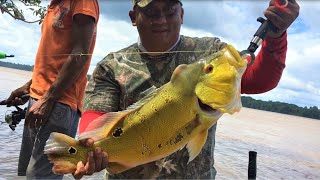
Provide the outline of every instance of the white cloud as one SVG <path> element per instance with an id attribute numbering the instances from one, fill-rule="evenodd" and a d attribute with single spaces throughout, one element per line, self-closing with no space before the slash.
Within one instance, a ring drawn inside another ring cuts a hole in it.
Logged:
<path id="1" fill-rule="evenodd" d="M 285 69 L 283 76 L 278 87 L 283 89 L 292 90 L 299 92 L 299 97 L 296 96 L 292 97 L 288 97 L 288 99 L 295 99 L 298 101 L 303 101 L 303 99 L 309 99 L 310 101 L 302 105 L 308 104 L 313 105 L 320 106 L 320 82 L 319 84 L 320 74 L 318 73 L 320 66 L 318 52 L 320 52 L 320 36 L 309 32 L 304 33 L 289 35 L 288 39 L 289 47 L 287 54 L 287 58 L 286 62 L 287 66 Z"/>
<path id="2" fill-rule="evenodd" d="M 319 19 L 318 21 L 320 10 L 320 1 L 299 1 L 300 7 L 300 16 L 307 28 L 311 28 L 308 30 L 313 33 L 317 33 L 319 36 L 320 23 Z"/>
<path id="3" fill-rule="evenodd" d="M 186 36 L 195 37 L 212 37 L 213 35 L 212 33 L 201 30 L 195 30 L 188 28 L 182 27 L 181 30 L 181 34 Z"/>
<path id="4" fill-rule="evenodd" d="M 317 52 L 320 52 L 320 24 L 317 20 L 320 10 L 320 2 L 304 2 L 300 6 L 300 16 L 292 25 L 289 29 L 288 44 L 287 61 L 283 76 L 278 86 L 273 90 L 267 93 L 252 96 L 253 97 L 266 100 L 282 101 L 284 102 L 295 103 L 302 106 L 320 106 L 320 96 L 319 92 L 320 86 L 319 80 L 320 76 L 318 72 L 320 65 L 319 57 Z M 190 5 L 198 2 L 191 1 L 184 4 L 186 12 L 192 11 L 190 17 L 193 22 L 188 25 L 190 32 L 194 27 L 198 31 L 210 32 L 215 35 L 219 36 L 222 40 L 232 44 L 239 49 L 243 49 L 247 47 L 254 33 L 260 25 L 255 19 L 260 16 L 263 17 L 263 12 L 266 8 L 269 2 L 261 1 L 223 1 L 215 2 L 201 1 L 204 5 L 200 6 L 202 7 Z M 187 19 L 185 24 L 188 24 L 188 19 Z M 204 17 L 208 17 L 204 21 Z"/>
<path id="5" fill-rule="evenodd" d="M 0 15 L 0 21 L 3 27 L 0 31 L 1 45 L 0 51 L 3 51 L 9 54 L 14 54 L 16 57 L 7 60 L 16 63 L 29 64 L 33 64 L 38 45 L 40 38 L 40 25 L 34 24 L 30 24 L 28 25 L 20 21 L 15 20 L 7 15 Z"/>

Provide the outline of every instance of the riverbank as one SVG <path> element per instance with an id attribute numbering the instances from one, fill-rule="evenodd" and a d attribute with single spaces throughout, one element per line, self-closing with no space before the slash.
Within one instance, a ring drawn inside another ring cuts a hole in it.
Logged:
<path id="1" fill-rule="evenodd" d="M 30 71 L 28 71 L 16 69 L 11 68 L 3 67 L 0 66 L 0 71 L 5 73 L 5 72 L 9 73 L 13 73 L 19 76 L 26 76 L 31 78 L 32 74 L 32 72 Z"/>
<path id="2" fill-rule="evenodd" d="M 215 166 L 218 172 L 216 179 L 222 180 L 233 179 L 247 179 L 248 159 L 248 151 L 255 151 L 258 153 L 257 160 L 257 179 L 312 179 L 316 180 L 320 179 L 320 145 L 319 141 L 320 135 L 320 121 L 306 118 L 276 113 L 246 108 L 242 108 L 240 112 L 233 115 L 224 115 L 218 122 L 216 137 L 215 156 Z M 14 132 L 5 124 L 0 124 L 0 144 L 5 145 L 0 147 L 0 180 L 5 179 L 25 179 L 16 176 L 17 170 L 17 165 L 21 142 L 23 126 L 24 120 L 17 127 Z M 0 67 L 0 100 L 8 97 L 10 92 L 30 80 L 32 72 L 18 70 Z M 0 106 L 0 121 L 4 121 L 4 117 L 10 108 L 4 106 Z M 102 173 L 90 177 L 88 176 L 82 179 L 102 179 Z M 68 175 L 64 179 L 72 179 L 72 175 Z"/>

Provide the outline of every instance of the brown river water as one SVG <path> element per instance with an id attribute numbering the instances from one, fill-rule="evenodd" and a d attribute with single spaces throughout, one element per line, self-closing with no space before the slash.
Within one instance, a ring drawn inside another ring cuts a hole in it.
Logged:
<path id="1" fill-rule="evenodd" d="M 216 179 L 248 179 L 248 151 L 257 151 L 257 179 L 305 179 L 320 180 L 320 120 L 311 119 L 281 114 L 245 108 L 242 108 L 240 112 L 233 115 L 225 115 L 219 120 L 217 130 L 215 156 L 215 166 L 218 171 Z M 6 124 L 0 124 L 0 180 L 5 179 L 23 179 L 25 178 L 16 176 L 18 158 L 22 134 L 23 122 L 21 122 L 13 132 Z M 11 91 L 27 82 L 31 77 L 31 73 L 23 71 L 4 68 L 0 67 L 0 100 L 7 98 Z M 4 121 L 4 115 L 15 108 L 0 107 L 0 121 Z M 85 179 L 101 179 L 103 175 L 102 171 L 94 176 L 82 178 Z M 63 179 L 72 179 L 72 176 L 68 175 Z"/>

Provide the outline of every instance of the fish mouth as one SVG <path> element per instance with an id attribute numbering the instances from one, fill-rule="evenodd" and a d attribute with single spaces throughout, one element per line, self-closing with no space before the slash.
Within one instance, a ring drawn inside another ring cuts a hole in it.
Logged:
<path id="1" fill-rule="evenodd" d="M 198 97 L 198 103 L 201 110 L 207 113 L 211 113 L 210 114 L 217 112 L 218 110 L 213 108 L 206 104 L 204 104 Z"/>

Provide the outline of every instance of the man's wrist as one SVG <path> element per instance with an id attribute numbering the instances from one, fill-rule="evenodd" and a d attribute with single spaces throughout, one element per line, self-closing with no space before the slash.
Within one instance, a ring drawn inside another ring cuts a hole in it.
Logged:
<path id="1" fill-rule="evenodd" d="M 32 80 L 29 81 L 25 84 L 23 86 L 24 88 L 29 90 L 32 83 Z"/>
<path id="2" fill-rule="evenodd" d="M 268 50 L 270 52 L 275 52 L 280 51 L 285 48 L 287 47 L 287 32 L 285 31 L 280 37 L 274 38 L 273 38 L 269 36 L 267 36 L 263 42 L 262 46 Z"/>
<path id="3" fill-rule="evenodd" d="M 50 103 L 55 103 L 57 100 L 57 98 L 53 96 L 46 94 L 44 95 L 43 95 L 41 99 L 42 99 L 47 102 Z"/>
<path id="4" fill-rule="evenodd" d="M 280 38 L 285 34 L 286 34 L 287 31 L 284 31 L 279 33 L 269 32 L 266 37 L 268 37 L 274 39 Z"/>

